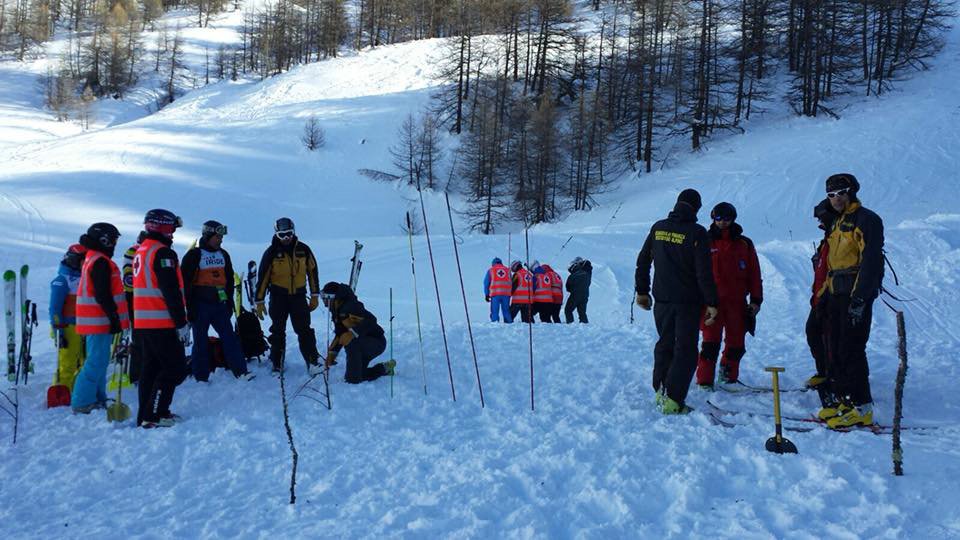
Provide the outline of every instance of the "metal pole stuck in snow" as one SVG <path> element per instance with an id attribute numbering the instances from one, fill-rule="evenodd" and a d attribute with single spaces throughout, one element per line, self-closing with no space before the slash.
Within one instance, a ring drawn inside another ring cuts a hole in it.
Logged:
<path id="1" fill-rule="evenodd" d="M 528 315 L 529 367 L 530 375 L 530 397 L 531 411 L 535 410 L 534 383 L 533 339 L 532 328 L 533 321 L 532 302 L 532 284 L 532 275 L 530 275 L 531 282 L 528 288 L 528 303 L 526 307 Z M 527 266 L 529 273 L 529 243 L 528 228 L 525 228 L 525 243 Z"/>
<path id="2" fill-rule="evenodd" d="M 460 283 L 470 343 L 472 352 L 481 404 L 481 408 L 485 408 L 485 404 L 482 387 L 474 338 L 472 332 L 472 327 L 470 319 L 467 299 L 463 280 L 461 267 L 456 239 L 456 235 L 452 218 L 452 212 L 448 194 L 445 193 L 446 202 L 451 231 L 451 237 L 453 244 Z"/>

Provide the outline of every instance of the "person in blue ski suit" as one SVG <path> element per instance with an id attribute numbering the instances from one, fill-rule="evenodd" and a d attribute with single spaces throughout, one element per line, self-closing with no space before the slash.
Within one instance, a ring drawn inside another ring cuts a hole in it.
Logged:
<path id="1" fill-rule="evenodd" d="M 501 259 L 495 257 L 491 263 L 491 268 L 485 273 L 483 288 L 486 301 L 491 304 L 490 318 L 492 322 L 499 322 L 501 313 L 505 323 L 512 323 L 512 317 L 510 313 L 510 302 L 512 289 L 509 269 L 503 264 Z"/>
<path id="2" fill-rule="evenodd" d="M 80 244 L 74 244 L 68 249 L 59 266 L 57 275 L 50 284 L 49 319 L 51 326 L 51 334 L 57 342 L 58 359 L 57 370 L 54 376 L 54 384 L 62 384 L 72 391 L 75 378 L 82 366 L 85 354 L 83 339 L 76 331 L 76 299 L 86 247 Z"/>

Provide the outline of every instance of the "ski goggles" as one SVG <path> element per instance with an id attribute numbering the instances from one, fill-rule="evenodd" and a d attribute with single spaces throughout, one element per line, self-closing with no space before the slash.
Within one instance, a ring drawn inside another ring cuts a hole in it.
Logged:
<path id="1" fill-rule="evenodd" d="M 724 215 L 717 215 L 712 219 L 716 222 L 731 222 L 735 220 L 732 216 Z"/>
<path id="2" fill-rule="evenodd" d="M 849 188 L 846 188 L 838 190 L 829 192 L 826 194 L 828 198 L 832 199 L 838 196 L 842 196 L 847 194 L 849 192 Z"/>
<path id="3" fill-rule="evenodd" d="M 276 237 L 279 239 L 283 240 L 287 239 L 292 238 L 295 234 L 293 230 L 289 230 L 285 231 L 279 231 L 275 233 Z"/>
<path id="4" fill-rule="evenodd" d="M 205 235 L 216 235 L 223 236 L 227 235 L 228 227 L 224 225 L 210 226 L 204 225 L 201 232 Z"/>

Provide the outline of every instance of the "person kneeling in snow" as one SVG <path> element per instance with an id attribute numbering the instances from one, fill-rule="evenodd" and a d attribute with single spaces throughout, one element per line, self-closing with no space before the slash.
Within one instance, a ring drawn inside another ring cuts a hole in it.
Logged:
<path id="1" fill-rule="evenodd" d="M 330 311 L 335 327 L 335 337 L 329 345 L 326 361 L 328 367 L 333 365 L 340 350 L 345 348 L 347 352 L 346 382 L 353 384 L 374 380 L 385 375 L 393 375 L 396 363 L 393 359 L 369 367 L 372 361 L 386 350 L 386 341 L 383 328 L 378 324 L 375 316 L 367 310 L 347 284 L 333 282 L 329 282 L 322 287 L 321 297 L 324 304 Z"/>

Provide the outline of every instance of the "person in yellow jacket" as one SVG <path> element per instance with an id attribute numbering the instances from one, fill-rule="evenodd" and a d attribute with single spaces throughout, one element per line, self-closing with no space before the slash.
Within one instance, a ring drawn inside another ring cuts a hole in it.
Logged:
<path id="1" fill-rule="evenodd" d="M 57 275 L 51 282 L 49 309 L 49 318 L 51 325 L 51 334 L 57 342 L 58 363 L 53 382 L 65 386 L 72 391 L 75 377 L 81 368 L 85 357 L 85 353 L 83 340 L 76 330 L 76 308 L 78 288 L 81 276 L 81 270 L 86 254 L 87 248 L 81 244 L 74 244 L 69 247 L 60 264 Z"/>
<path id="2" fill-rule="evenodd" d="M 872 320 L 872 306 L 880 291 L 884 270 L 883 241 L 883 222 L 878 215 L 864 207 L 857 197 L 860 185 L 854 175 L 847 173 L 831 175 L 826 182 L 827 197 L 834 211 L 838 214 L 829 230 L 828 236 L 827 275 L 817 307 L 825 314 L 825 339 L 827 351 L 829 382 L 838 402 L 825 405 L 817 415 L 833 428 L 872 424 L 872 404 L 866 348 Z"/>
<path id="3" fill-rule="evenodd" d="M 316 366 L 319 358 L 314 331 L 311 326 L 310 313 L 319 306 L 320 291 L 316 260 L 310 248 L 297 238 L 293 221 L 285 217 L 276 220 L 274 239 L 264 253 L 259 266 L 255 299 L 257 316 L 262 320 L 265 313 L 269 313 L 271 321 L 269 342 L 271 347 L 270 356 L 274 372 L 283 369 L 283 361 L 286 343 L 286 325 L 289 317 L 298 338 L 300 351 L 308 367 Z M 269 309 L 264 303 L 268 291 L 270 295 Z M 308 285 L 310 293 L 308 301 L 307 294 Z"/>

